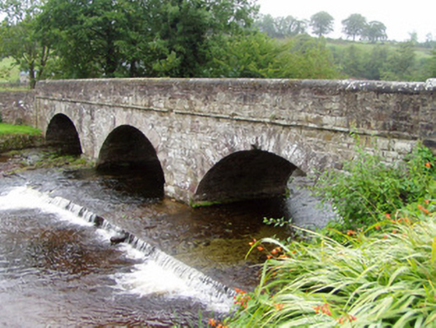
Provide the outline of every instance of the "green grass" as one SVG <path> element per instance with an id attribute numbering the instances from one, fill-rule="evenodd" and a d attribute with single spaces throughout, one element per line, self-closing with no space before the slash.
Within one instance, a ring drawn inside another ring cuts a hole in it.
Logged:
<path id="1" fill-rule="evenodd" d="M 41 135 L 41 131 L 38 129 L 29 126 L 19 125 L 15 125 L 3 123 L 0 123 L 0 136 L 3 135 Z"/>
<path id="2" fill-rule="evenodd" d="M 237 300 L 237 312 L 225 322 L 231 327 L 394 327 L 402 328 L 423 327 L 436 327 L 436 204 L 434 200 L 421 203 L 416 203 L 399 212 L 395 219 L 381 222 L 379 226 L 370 227 L 374 232 L 369 235 L 359 233 L 347 235 L 349 242 L 348 246 L 341 244 L 320 234 L 310 232 L 318 242 L 296 242 L 285 244 L 273 239 L 263 239 L 262 249 L 272 255 L 272 250 L 280 248 L 280 252 L 265 263 L 261 284 L 254 293 L 241 294 Z M 253 249 L 257 249 L 258 244 L 254 244 Z"/>
<path id="3" fill-rule="evenodd" d="M 14 83 L 18 81 L 20 76 L 20 71 L 18 67 L 14 65 L 14 60 L 11 58 L 5 58 L 1 60 L 0 61 L 0 83 Z"/>
<path id="4" fill-rule="evenodd" d="M 372 43 L 364 41 L 356 41 L 337 39 L 327 39 L 327 47 L 333 51 L 335 50 L 343 52 L 347 48 L 351 46 L 355 47 L 359 50 L 365 53 L 371 53 L 374 48 L 382 46 L 387 49 L 390 53 L 394 53 L 399 47 L 400 43 L 396 42 L 389 41 L 382 43 L 380 42 L 376 43 Z M 431 58 L 431 48 L 427 48 L 417 45 L 415 47 L 415 51 L 416 59 L 420 60 L 424 58 Z"/>

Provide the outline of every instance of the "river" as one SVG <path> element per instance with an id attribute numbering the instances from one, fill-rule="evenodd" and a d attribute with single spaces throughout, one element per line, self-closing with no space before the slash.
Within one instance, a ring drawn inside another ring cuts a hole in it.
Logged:
<path id="1" fill-rule="evenodd" d="M 258 282 L 259 265 L 264 261 L 266 255 L 256 251 L 246 257 L 250 240 L 273 236 L 284 238 L 289 236 L 290 232 L 263 224 L 263 217 L 290 217 L 289 199 L 275 199 L 196 209 L 169 199 L 157 199 L 149 196 L 147 184 L 140 176 L 131 174 L 120 176 L 99 173 L 89 168 L 75 170 L 54 168 L 47 168 L 21 172 L 0 178 L 0 324 L 9 327 L 130 327 L 134 326 L 157 327 L 205 327 L 208 318 L 225 316 L 231 309 L 235 287 L 252 291 Z M 111 242 L 112 237 L 128 239 L 120 243 Z M 3 157 L 4 163 L 10 159 Z"/>

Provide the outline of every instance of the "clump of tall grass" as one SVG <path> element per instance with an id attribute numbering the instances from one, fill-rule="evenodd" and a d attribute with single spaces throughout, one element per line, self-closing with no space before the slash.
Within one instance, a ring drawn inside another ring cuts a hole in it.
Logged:
<path id="1" fill-rule="evenodd" d="M 231 327 L 329 327 L 337 326 L 356 327 L 436 327 L 436 221 L 435 215 L 436 201 L 429 201 L 422 204 L 414 204 L 400 212 L 394 218 L 381 222 L 370 228 L 377 231 L 369 235 L 362 232 L 354 232 L 346 235 L 351 245 L 347 246 L 318 233 L 305 231 L 317 237 L 318 243 L 295 242 L 286 245 L 274 239 L 266 239 L 262 241 L 264 250 L 268 248 L 267 244 L 281 251 L 280 255 L 272 257 L 265 262 L 260 286 L 250 297 L 243 307 L 239 307 L 227 324 Z"/>

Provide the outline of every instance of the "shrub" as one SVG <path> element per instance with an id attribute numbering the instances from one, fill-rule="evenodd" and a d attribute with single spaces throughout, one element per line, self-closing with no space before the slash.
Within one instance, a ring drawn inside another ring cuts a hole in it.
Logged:
<path id="1" fill-rule="evenodd" d="M 421 145 L 417 145 L 411 154 L 402 161 L 392 164 L 386 164 L 380 155 L 365 153 L 360 147 L 356 147 L 356 157 L 352 160 L 345 163 L 342 171 L 329 171 L 320 176 L 314 190 L 316 195 L 321 197 L 324 202 L 330 201 L 341 219 L 336 225 L 343 230 L 356 229 L 373 224 L 378 221 L 380 215 L 393 213 L 405 205 L 423 198 L 431 191 L 436 173 L 435 164 L 435 159 L 430 150 Z M 329 226 L 335 226 L 334 222 Z"/>

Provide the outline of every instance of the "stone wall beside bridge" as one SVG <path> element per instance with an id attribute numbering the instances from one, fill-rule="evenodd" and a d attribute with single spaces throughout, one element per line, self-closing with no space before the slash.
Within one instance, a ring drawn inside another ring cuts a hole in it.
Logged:
<path id="1" fill-rule="evenodd" d="M 355 141 L 351 134 L 356 135 L 369 151 L 377 148 L 389 162 L 410 152 L 417 140 L 421 140 L 432 149 L 436 150 L 436 110 L 435 87 L 430 83 L 351 81 L 226 79 L 101 79 L 97 80 L 72 80 L 38 82 L 35 100 L 35 124 L 45 132 L 48 140 L 63 146 L 70 145 L 74 152 L 82 153 L 102 167 L 115 165 L 125 162 L 153 171 L 156 176 L 156 183 L 161 184 L 167 195 L 188 202 L 212 202 L 261 197 L 284 192 L 289 176 L 298 169 L 306 173 L 333 167 L 340 168 L 344 160 L 353 156 Z"/>
<path id="2" fill-rule="evenodd" d="M 17 91 L 0 91 L 0 115 L 1 121 L 12 124 L 22 125 L 20 124 L 30 125 L 34 125 L 34 100 L 35 90 L 19 90 Z"/>

